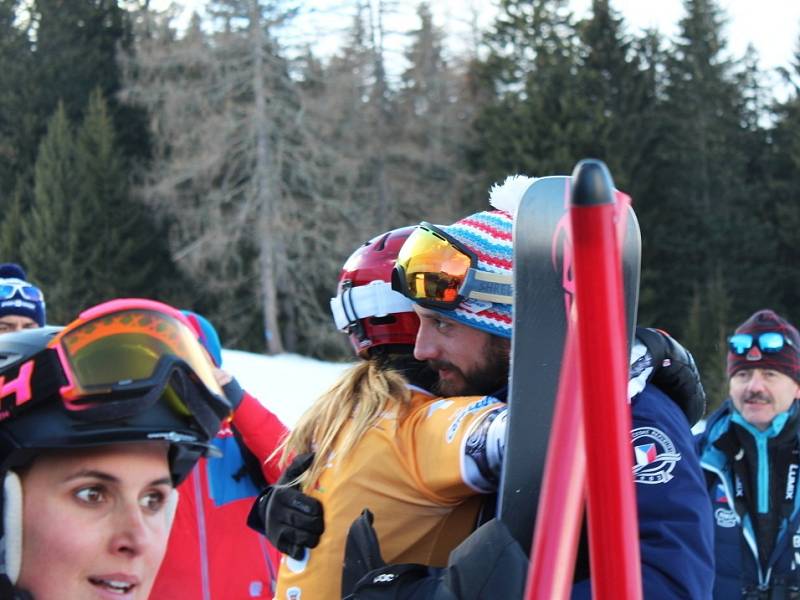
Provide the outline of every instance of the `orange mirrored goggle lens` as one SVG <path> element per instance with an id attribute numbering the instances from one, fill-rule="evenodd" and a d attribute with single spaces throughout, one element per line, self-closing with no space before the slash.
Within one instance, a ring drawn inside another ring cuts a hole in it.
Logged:
<path id="1" fill-rule="evenodd" d="M 461 288 L 467 277 L 472 261 L 470 257 L 454 246 L 451 242 L 423 226 L 418 226 L 406 241 L 399 252 L 396 265 L 402 269 L 406 291 L 412 299 L 448 303 L 453 303 L 458 301 Z"/>
<path id="2" fill-rule="evenodd" d="M 132 385 L 138 382 L 145 382 L 154 376 L 158 364 L 162 357 L 173 356 L 185 362 L 211 393 L 224 397 L 224 393 L 214 377 L 210 361 L 189 327 L 171 315 L 148 309 L 125 309 L 101 316 L 65 329 L 51 342 L 51 346 L 56 347 L 69 374 L 70 386 L 61 394 L 73 398 L 85 395 L 108 393 L 113 386 Z"/>

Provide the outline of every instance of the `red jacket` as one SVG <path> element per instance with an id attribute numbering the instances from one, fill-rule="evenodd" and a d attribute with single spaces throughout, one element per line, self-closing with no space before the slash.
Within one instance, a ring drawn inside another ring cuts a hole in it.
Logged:
<path id="1" fill-rule="evenodd" d="M 244 463 L 237 443 L 227 422 L 213 442 L 224 452 L 221 458 L 201 459 L 188 477 L 178 488 L 180 497 L 165 556 L 149 600 L 244 600 L 253 598 L 272 599 L 280 554 L 267 540 L 247 527 L 246 519 L 255 498 L 260 491 L 243 470 Z M 288 431 L 279 419 L 250 394 L 245 393 L 241 403 L 234 414 L 233 421 L 247 447 L 262 463 L 262 471 L 268 483 L 274 483 L 279 477 L 278 457 L 265 462 Z"/>

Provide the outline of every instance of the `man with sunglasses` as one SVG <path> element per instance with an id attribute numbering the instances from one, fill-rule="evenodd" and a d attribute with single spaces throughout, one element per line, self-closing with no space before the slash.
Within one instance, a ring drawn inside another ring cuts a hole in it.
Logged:
<path id="1" fill-rule="evenodd" d="M 0 264 L 0 334 L 32 328 L 43 327 L 45 323 L 45 304 L 44 297 L 40 289 L 26 281 L 26 273 L 20 265 L 13 263 Z"/>
<path id="2" fill-rule="evenodd" d="M 738 327 L 729 339 L 727 370 L 729 378 L 729 398 L 709 419 L 705 431 L 699 438 L 700 461 L 707 477 L 715 526 L 716 576 L 714 586 L 714 598 L 740 598 L 755 599 L 800 598 L 800 494 L 796 494 L 800 469 L 800 444 L 797 400 L 800 396 L 800 335 L 795 327 L 772 310 L 759 310 Z"/>

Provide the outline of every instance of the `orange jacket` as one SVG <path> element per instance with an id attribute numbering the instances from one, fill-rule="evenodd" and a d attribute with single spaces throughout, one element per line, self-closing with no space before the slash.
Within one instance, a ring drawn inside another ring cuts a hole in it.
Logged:
<path id="1" fill-rule="evenodd" d="M 282 557 L 276 599 L 295 598 L 313 600 L 339 597 L 345 544 L 348 529 L 365 507 L 372 511 L 383 558 L 388 563 L 419 563 L 435 566 L 444 566 L 451 550 L 473 530 L 481 500 L 464 460 L 466 444 L 473 429 L 485 415 L 504 405 L 492 397 L 470 397 L 439 399 L 420 391 L 414 391 L 410 412 L 399 418 L 397 405 L 387 409 L 374 427 L 367 431 L 346 457 L 339 455 L 335 446 L 317 483 L 309 493 L 324 505 L 325 531 L 318 546 L 308 550 L 302 560 Z"/>

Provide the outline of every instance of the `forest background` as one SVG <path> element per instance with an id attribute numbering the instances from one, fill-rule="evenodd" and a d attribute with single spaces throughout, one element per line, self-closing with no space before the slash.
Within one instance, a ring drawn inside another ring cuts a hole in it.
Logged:
<path id="1" fill-rule="evenodd" d="M 350 358 L 345 339 L 331 327 L 328 305 L 342 262 L 358 244 L 385 230 L 425 220 L 442 224 L 486 207 L 488 186 L 512 173 L 535 175 L 568 174 L 579 158 L 600 157 L 609 165 L 618 187 L 632 195 L 643 233 L 643 268 L 639 323 L 667 329 L 694 352 L 714 403 L 725 397 L 725 335 L 754 310 L 768 306 L 800 322 L 800 87 L 800 52 L 780 74 L 785 92 L 778 98 L 754 51 L 730 59 L 721 27 L 725 15 L 714 0 L 685 0 L 677 36 L 667 40 L 654 29 L 632 34 L 608 0 L 594 0 L 585 19 L 572 15 L 565 0 L 501 0 L 489 25 L 473 25 L 458 53 L 447 47 L 426 3 L 418 4 L 416 24 L 407 32 L 388 31 L 385 22 L 397 5 L 390 0 L 341 0 L 335 9 L 351 23 L 338 49 L 323 57 L 291 24 L 303 15 L 303 4 L 293 0 L 208 0 L 201 15 L 177 25 L 177 7 L 157 11 L 148 0 L 0 0 L 0 259 L 21 262 L 47 295 L 49 322 L 65 322 L 87 305 L 118 296 L 150 296 L 204 313 L 218 326 L 226 346 L 273 354 L 289 351 L 325 359 Z M 387 42 L 402 32 L 402 57 Z"/>

